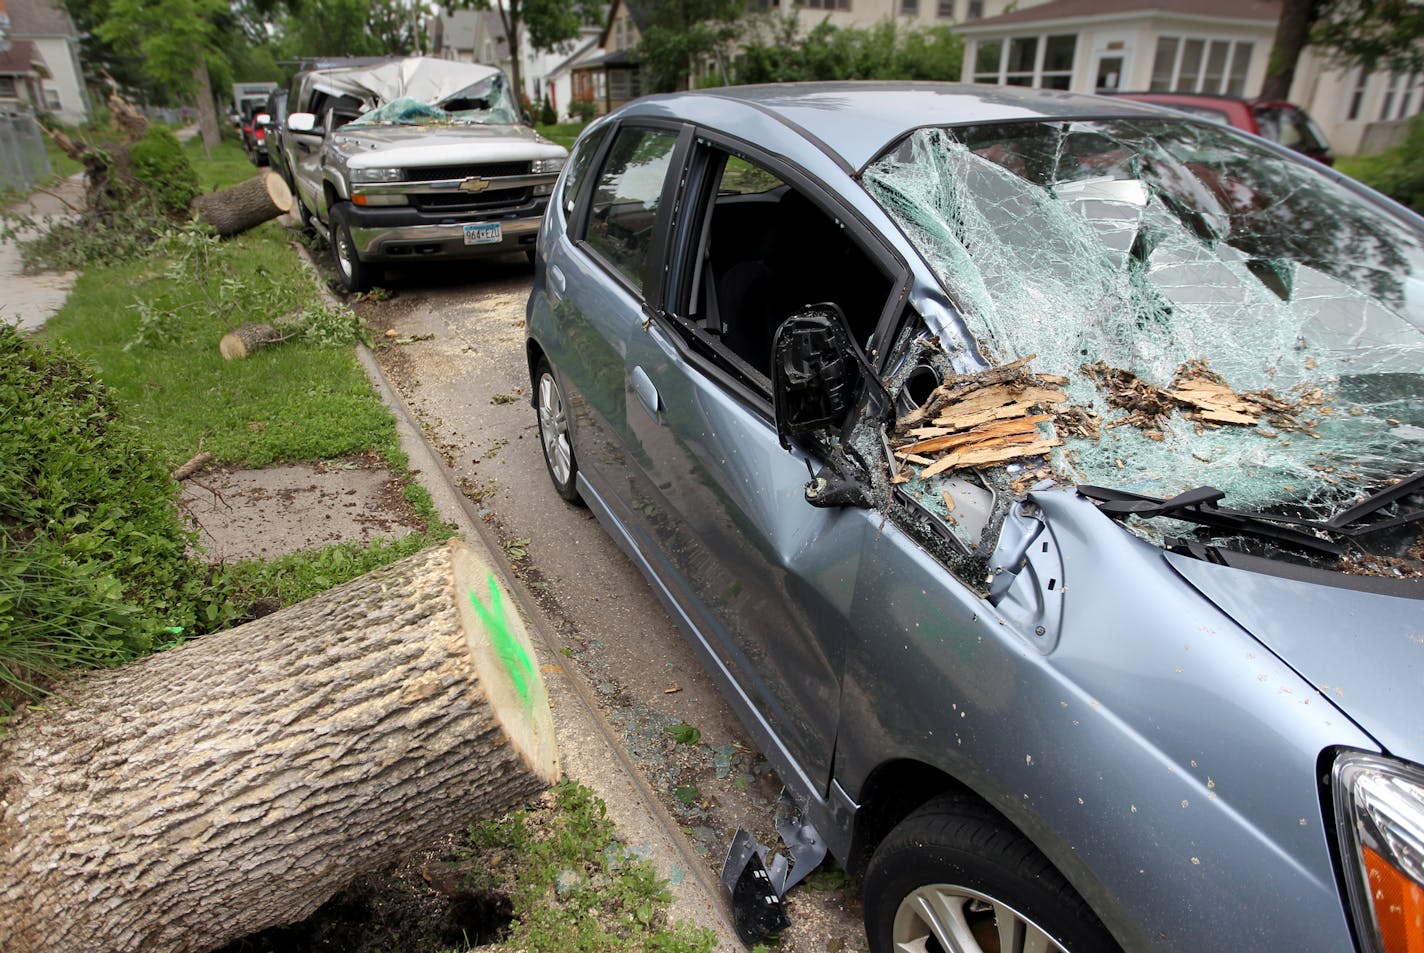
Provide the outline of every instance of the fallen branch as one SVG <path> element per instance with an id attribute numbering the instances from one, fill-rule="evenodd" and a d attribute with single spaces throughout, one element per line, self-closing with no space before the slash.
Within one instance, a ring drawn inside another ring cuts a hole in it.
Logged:
<path id="1" fill-rule="evenodd" d="M 171 476 L 175 482 L 181 482 L 201 470 L 215 458 L 212 453 L 203 451 L 197 453 L 186 462 L 174 470 Z"/>

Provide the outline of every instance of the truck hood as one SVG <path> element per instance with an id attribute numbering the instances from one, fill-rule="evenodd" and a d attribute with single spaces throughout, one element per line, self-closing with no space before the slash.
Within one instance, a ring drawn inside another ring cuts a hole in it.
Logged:
<path id="1" fill-rule="evenodd" d="M 521 125 L 460 124 L 435 126 L 349 125 L 337 132 L 333 140 L 334 147 L 346 156 L 353 167 L 372 166 L 418 167 L 422 165 L 445 165 L 472 162 L 493 162 L 561 157 L 567 154 L 562 147 L 541 137 L 531 128 Z"/>
<path id="2" fill-rule="evenodd" d="M 1424 600 L 1346 588 L 1209 563 L 1199 559 L 1167 553 L 1168 563 L 1200 592 L 1315 687 L 1327 699 L 1392 754 L 1424 765 L 1424 720 L 1419 717 L 1420 698 L 1424 698 Z"/>

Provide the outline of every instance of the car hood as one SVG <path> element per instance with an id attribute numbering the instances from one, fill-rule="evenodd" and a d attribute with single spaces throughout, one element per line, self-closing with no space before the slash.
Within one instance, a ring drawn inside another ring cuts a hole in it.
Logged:
<path id="1" fill-rule="evenodd" d="M 1424 764 L 1424 719 L 1419 718 L 1419 702 L 1424 696 L 1424 600 L 1325 585 L 1205 562 L 1191 557 L 1168 553 L 1165 558 L 1182 577 L 1290 666 L 1393 755 Z"/>
<path id="2" fill-rule="evenodd" d="M 349 157 L 353 166 L 400 166 L 507 161 L 517 159 L 553 158 L 565 155 L 564 148 L 543 138 L 528 126 L 464 124 L 415 126 L 369 125 L 343 127 L 334 139 L 335 147 Z"/>

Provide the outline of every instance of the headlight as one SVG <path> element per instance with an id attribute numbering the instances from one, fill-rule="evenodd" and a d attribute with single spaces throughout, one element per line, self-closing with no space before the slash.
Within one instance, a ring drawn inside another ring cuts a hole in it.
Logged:
<path id="1" fill-rule="evenodd" d="M 565 163 L 565 158 L 553 158 L 549 159 L 534 160 L 531 165 L 531 172 L 535 174 L 552 173 L 560 171 L 563 167 Z"/>
<path id="2" fill-rule="evenodd" d="M 403 169 L 393 168 L 367 167 L 368 168 L 354 167 L 350 169 L 350 178 L 353 183 L 387 183 L 404 181 Z"/>
<path id="3" fill-rule="evenodd" d="M 1365 953 L 1413 953 L 1424 950 L 1424 770 L 1384 757 L 1348 751 L 1337 758 L 1334 766 L 1336 819 L 1342 842 L 1352 907 Z"/>

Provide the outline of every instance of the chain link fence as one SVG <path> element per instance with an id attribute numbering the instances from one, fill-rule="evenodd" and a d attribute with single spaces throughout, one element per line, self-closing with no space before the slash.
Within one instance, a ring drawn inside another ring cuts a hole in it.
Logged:
<path id="1" fill-rule="evenodd" d="M 40 126 L 33 116 L 25 113 L 0 110 L 0 189 L 27 192 L 51 174 L 51 169 Z"/>

